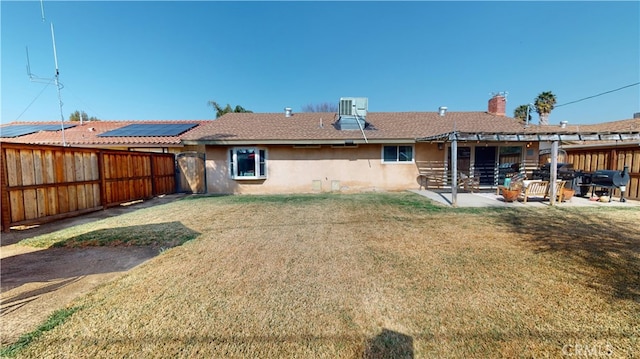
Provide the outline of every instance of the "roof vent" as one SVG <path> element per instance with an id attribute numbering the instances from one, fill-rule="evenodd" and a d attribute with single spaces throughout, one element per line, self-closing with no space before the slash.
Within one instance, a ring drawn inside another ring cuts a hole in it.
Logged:
<path id="1" fill-rule="evenodd" d="M 566 127 L 568 123 L 568 121 L 564 120 L 566 121 L 560 121 L 560 127 L 562 128 L 566 128 Z"/>
<path id="2" fill-rule="evenodd" d="M 440 106 L 439 109 L 439 115 L 441 116 L 445 116 L 445 114 L 448 108 L 445 106 Z"/>
<path id="3" fill-rule="evenodd" d="M 293 108 L 287 107 L 284 109 L 285 113 L 285 117 L 291 117 L 292 115 L 292 109 Z"/>

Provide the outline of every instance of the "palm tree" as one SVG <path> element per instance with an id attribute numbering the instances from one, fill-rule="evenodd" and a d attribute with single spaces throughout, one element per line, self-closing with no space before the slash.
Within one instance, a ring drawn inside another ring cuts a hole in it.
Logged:
<path id="1" fill-rule="evenodd" d="M 534 105 L 536 109 L 536 111 L 539 115 L 540 119 L 540 125 L 548 125 L 548 118 L 551 111 L 553 110 L 556 103 L 556 97 L 551 91 L 547 91 L 539 94 L 535 101 Z"/>
<path id="2" fill-rule="evenodd" d="M 532 118 L 532 117 L 529 111 L 529 105 L 527 104 L 525 105 L 521 105 L 517 107 L 514 111 L 514 118 L 519 119 L 521 122 L 526 123 L 530 123 Z"/>
<path id="3" fill-rule="evenodd" d="M 239 105 L 237 105 L 233 109 L 230 104 L 227 104 L 224 108 L 220 106 L 217 102 L 213 101 L 208 101 L 208 105 L 209 105 L 215 108 L 216 112 L 216 118 L 218 118 L 227 113 L 252 113 L 252 111 L 246 109 Z"/>

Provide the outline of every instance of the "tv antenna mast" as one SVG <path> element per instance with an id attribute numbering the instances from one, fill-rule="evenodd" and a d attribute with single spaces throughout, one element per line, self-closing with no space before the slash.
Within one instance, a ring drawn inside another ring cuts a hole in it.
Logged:
<path id="1" fill-rule="evenodd" d="M 40 0 L 41 10 L 42 22 L 45 22 L 45 18 L 44 9 L 43 0 Z"/>
<path id="2" fill-rule="evenodd" d="M 41 78 L 31 73 L 30 63 L 29 58 L 28 47 L 26 48 L 27 64 L 27 71 L 30 81 L 35 82 L 47 83 L 48 84 L 54 81 L 57 89 L 57 93 L 60 113 L 61 123 L 61 130 L 63 146 L 67 146 L 65 138 L 64 127 L 65 129 L 64 123 L 63 104 L 61 94 L 61 89 L 65 87 L 59 80 L 59 71 L 56 47 L 55 37 L 54 30 L 54 26 L 52 22 L 50 25 L 53 48 L 54 61 L 55 67 L 55 74 L 53 79 L 49 78 Z M 44 8 L 43 4 L 43 0 L 41 0 L 41 11 L 42 21 L 45 22 Z"/>

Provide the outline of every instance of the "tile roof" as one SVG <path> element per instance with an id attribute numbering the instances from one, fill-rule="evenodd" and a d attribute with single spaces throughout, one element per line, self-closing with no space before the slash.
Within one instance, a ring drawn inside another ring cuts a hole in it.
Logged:
<path id="1" fill-rule="evenodd" d="M 526 133 L 570 135 L 579 135 L 587 137 L 597 134 L 601 139 L 597 141 L 578 141 L 581 143 L 587 143 L 592 142 L 601 144 L 607 141 L 608 135 L 613 135 L 614 137 L 628 135 L 624 142 L 637 143 L 640 136 L 640 119 L 628 119 L 616 121 L 605 122 L 594 124 L 589 124 L 567 125 L 564 129 L 558 125 L 536 126 L 527 129 Z M 564 141 L 571 144 L 574 141 Z"/>
<path id="2" fill-rule="evenodd" d="M 596 124 L 580 126 L 580 130 L 584 132 L 601 133 L 609 133 L 613 132 L 620 133 L 636 133 L 640 132 L 640 118 L 633 118 L 635 119 L 630 119 Z M 563 145 L 567 148 L 581 148 L 600 147 L 630 145 L 640 145 L 640 140 L 631 140 L 629 141 L 570 141 Z"/>
<path id="3" fill-rule="evenodd" d="M 617 121 L 607 122 L 595 124 L 578 126 L 582 131 L 601 132 L 640 132 L 640 118 L 634 118 L 632 119 L 623 120 Z"/>
<path id="4" fill-rule="evenodd" d="M 517 119 L 483 112 L 447 112 L 445 116 L 441 116 L 436 112 L 369 112 L 366 117 L 369 126 L 363 131 L 368 141 L 410 140 L 447 134 L 455 131 L 471 133 L 540 134 L 574 134 L 581 133 L 640 132 L 640 119 L 635 119 L 588 125 L 567 125 L 564 129 L 558 125 L 530 125 L 526 127 Z M 208 122 L 184 136 L 185 143 L 217 143 L 252 142 L 256 143 L 265 142 L 295 143 L 300 142 L 337 142 L 347 140 L 364 141 L 360 130 L 339 130 L 334 125 L 339 117 L 334 113 L 297 113 L 288 118 L 282 113 L 229 113 L 216 120 Z"/>
<path id="5" fill-rule="evenodd" d="M 72 146 L 90 146 L 99 147 L 118 146 L 141 147 L 180 147 L 184 144 L 265 143 L 299 143 L 326 142 L 343 143 L 347 141 L 364 142 L 362 132 L 358 130 L 339 130 L 334 126 L 339 117 L 334 113 L 295 113 L 290 117 L 285 117 L 284 113 L 229 113 L 215 120 L 175 121 L 104 121 L 86 122 L 65 130 L 65 141 Z M 569 125 L 562 129 L 559 125 L 530 125 L 526 127 L 516 119 L 483 112 L 448 112 L 442 117 L 436 112 L 368 112 L 366 119 L 368 125 L 364 132 L 368 141 L 376 142 L 401 141 L 411 141 L 421 138 L 445 134 L 455 131 L 473 133 L 569 134 L 576 133 L 611 133 L 640 132 L 640 118 L 586 125 Z M 156 124 L 170 124 L 199 123 L 197 127 L 177 136 L 129 137 L 98 137 L 99 134 L 129 125 L 142 123 Z M 61 131 L 44 131 L 14 138 L 2 138 L 0 141 L 38 144 L 62 145 Z M 60 122 L 16 122 L 1 126 L 0 128 L 11 125 L 60 124 Z"/>
<path id="6" fill-rule="evenodd" d="M 309 141 L 326 141 L 363 140 L 362 132 L 358 130 L 338 130 L 334 125 L 339 117 L 334 113 L 297 113 L 288 118 L 282 113 L 228 113 L 216 120 L 205 123 L 182 137 L 188 143 L 226 143 L 256 141 L 291 143 Z M 448 112 L 443 118 L 436 112 L 369 112 L 365 118 L 369 126 L 363 131 L 369 141 L 384 140 L 409 140 L 454 131 L 454 125 L 457 130 L 472 132 L 505 131 L 518 132 L 523 130 L 523 126 L 518 120 L 503 116 L 494 115 L 484 112 Z"/>
<path id="7" fill-rule="evenodd" d="M 99 147 L 118 146 L 141 147 L 182 147 L 182 137 L 190 132 L 189 131 L 177 136 L 113 137 L 99 137 L 100 134 L 132 124 L 173 124 L 196 123 L 200 125 L 212 120 L 197 120 L 195 121 L 94 121 L 84 122 L 81 126 L 79 122 L 74 122 L 76 126 L 65 129 L 64 133 L 65 141 L 69 146 L 92 146 Z M 6 142 L 55 145 L 62 145 L 62 131 L 59 130 L 60 122 L 51 121 L 53 122 L 15 122 L 1 126 L 0 131 L 5 127 L 13 125 L 44 125 L 49 124 L 58 125 L 58 131 L 43 131 L 13 138 L 1 138 L 1 141 Z"/>

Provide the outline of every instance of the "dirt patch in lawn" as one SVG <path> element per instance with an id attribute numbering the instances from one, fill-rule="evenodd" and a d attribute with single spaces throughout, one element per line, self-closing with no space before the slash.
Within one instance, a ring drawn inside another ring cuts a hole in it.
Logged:
<path id="1" fill-rule="evenodd" d="M 20 336 L 33 330 L 51 314 L 58 309 L 64 308 L 76 298 L 90 291 L 98 286 L 121 276 L 132 268 L 159 254 L 164 249 L 158 245 L 72 248 L 36 248 L 19 244 L 21 240 L 26 239 L 82 224 L 89 223 L 177 200 L 185 195 L 169 195 L 125 206 L 116 207 L 82 216 L 44 224 L 25 229 L 15 229 L 8 233 L 2 233 L 0 253 L 0 284 L 0 318 L 3 324 L 0 328 L 0 341 L 4 344 L 17 340 Z"/>

